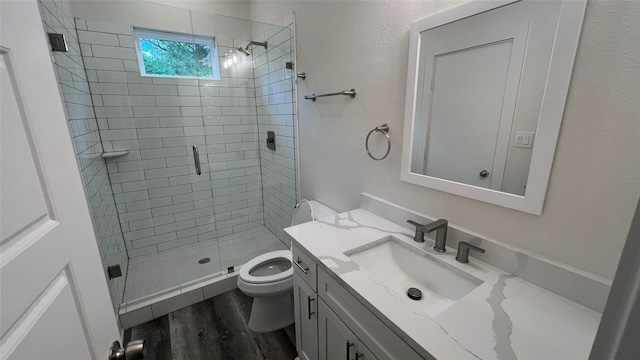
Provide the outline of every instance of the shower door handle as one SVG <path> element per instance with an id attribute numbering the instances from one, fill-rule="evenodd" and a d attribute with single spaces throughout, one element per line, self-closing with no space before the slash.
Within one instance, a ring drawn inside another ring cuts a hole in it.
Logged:
<path id="1" fill-rule="evenodd" d="M 197 175 L 201 175 L 201 166 L 200 161 L 199 152 L 196 145 L 192 145 L 194 146 L 192 147 L 195 165 L 195 167 Z"/>

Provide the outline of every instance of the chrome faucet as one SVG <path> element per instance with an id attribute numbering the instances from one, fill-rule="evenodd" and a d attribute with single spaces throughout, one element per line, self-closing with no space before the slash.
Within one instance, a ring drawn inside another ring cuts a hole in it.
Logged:
<path id="1" fill-rule="evenodd" d="M 407 222 L 417 227 L 416 228 L 414 239 L 417 242 L 424 242 L 424 232 L 429 233 L 437 230 L 435 245 L 433 249 L 439 252 L 445 252 L 446 238 L 448 223 L 447 219 L 440 219 L 428 224 L 423 225 L 411 220 L 407 220 Z"/>

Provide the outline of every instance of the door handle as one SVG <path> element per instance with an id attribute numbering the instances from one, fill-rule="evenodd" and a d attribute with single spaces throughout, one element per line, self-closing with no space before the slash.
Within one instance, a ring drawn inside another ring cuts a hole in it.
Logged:
<path id="1" fill-rule="evenodd" d="M 198 149 L 196 145 L 192 145 L 194 146 L 192 147 L 194 159 L 195 167 L 197 175 L 201 175 L 201 166 L 200 162 L 199 153 Z"/>
<path id="2" fill-rule="evenodd" d="M 485 178 L 489 175 L 489 172 L 486 170 L 482 170 L 479 174 L 480 177 Z"/>
<path id="3" fill-rule="evenodd" d="M 145 345 L 145 340 L 136 340 L 128 343 L 125 348 L 122 348 L 119 341 L 115 341 L 110 345 L 108 360 L 137 360 L 144 359 L 147 353 Z"/>
<path id="4" fill-rule="evenodd" d="M 311 302 L 316 300 L 308 295 L 308 319 L 311 320 L 311 316 L 315 314 L 315 312 L 312 312 L 311 309 Z"/>

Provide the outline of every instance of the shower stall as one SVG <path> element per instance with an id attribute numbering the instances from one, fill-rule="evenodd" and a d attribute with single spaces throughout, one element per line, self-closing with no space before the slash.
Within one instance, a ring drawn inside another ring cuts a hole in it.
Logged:
<path id="1" fill-rule="evenodd" d="M 233 284 L 235 271 L 253 257 L 274 250 L 288 249 L 282 229 L 289 226 L 297 197 L 296 156 L 295 72 L 292 65 L 295 59 L 294 14 L 287 16 L 278 24 L 268 24 L 140 1 L 114 2 L 40 0 L 45 32 L 65 35 L 68 52 L 53 51 L 52 55 L 101 255 L 115 310 L 119 312 L 124 327 L 161 315 L 167 306 L 152 307 L 169 299 L 184 303 L 212 296 Z M 177 51 L 174 58 L 167 58 L 169 51 Z"/>

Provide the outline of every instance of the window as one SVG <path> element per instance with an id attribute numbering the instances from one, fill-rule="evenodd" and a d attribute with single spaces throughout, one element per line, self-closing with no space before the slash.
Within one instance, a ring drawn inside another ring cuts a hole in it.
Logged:
<path id="1" fill-rule="evenodd" d="M 136 49 L 141 76 L 195 78 L 200 78 L 220 80 L 220 75 L 216 43 L 214 37 L 195 36 L 184 34 L 134 28 L 134 34 Z"/>

